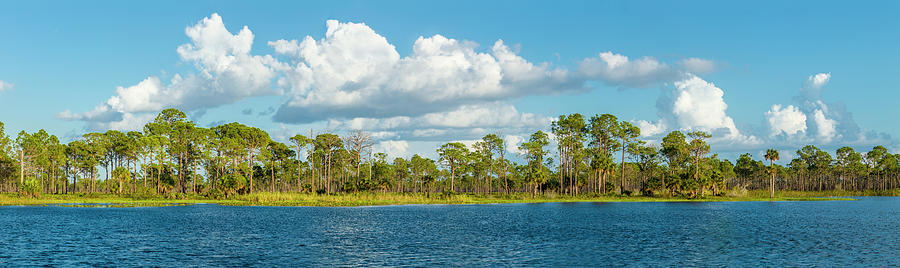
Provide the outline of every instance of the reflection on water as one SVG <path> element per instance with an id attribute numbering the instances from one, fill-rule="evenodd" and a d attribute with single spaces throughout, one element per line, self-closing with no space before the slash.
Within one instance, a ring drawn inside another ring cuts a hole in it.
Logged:
<path id="1" fill-rule="evenodd" d="M 866 264 L 877 266 L 900 266 L 900 198 L 872 197 L 855 201 L 784 202 L 658 203 L 575 203 L 464 205 L 422 205 L 339 208 L 291 207 L 236 207 L 212 205 L 102 209 L 62 205 L 42 207 L 0 207 L 0 266 L 44 265 L 123 266 L 246 266 L 442 266 L 609 266 L 613 265 L 662 266 L 842 266 Z"/>

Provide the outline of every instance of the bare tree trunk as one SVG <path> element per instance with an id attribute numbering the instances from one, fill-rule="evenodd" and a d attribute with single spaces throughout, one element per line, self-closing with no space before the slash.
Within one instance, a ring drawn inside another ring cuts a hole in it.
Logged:
<path id="1" fill-rule="evenodd" d="M 20 148 L 20 179 L 19 188 L 24 182 L 24 148 Z"/>
<path id="2" fill-rule="evenodd" d="M 624 165 L 625 157 L 625 151 L 627 143 L 625 139 L 623 137 L 622 142 L 621 167 L 620 188 L 620 194 L 624 194 L 625 173 L 625 163 Z"/>

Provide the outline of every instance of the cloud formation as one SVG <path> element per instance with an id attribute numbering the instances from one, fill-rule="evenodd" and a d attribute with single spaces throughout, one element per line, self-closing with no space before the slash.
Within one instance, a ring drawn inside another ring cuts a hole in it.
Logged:
<path id="1" fill-rule="evenodd" d="M 799 133 L 804 134 L 807 128 L 807 116 L 803 113 L 796 106 L 790 105 L 783 107 L 779 104 L 774 104 L 766 114 L 767 121 L 771 130 L 771 135 L 774 136 L 783 134 L 789 136 L 793 136 Z"/>
<path id="2" fill-rule="evenodd" d="M 775 104 L 771 110 L 766 113 L 766 117 L 769 122 L 769 134 L 772 139 L 769 143 L 784 147 L 797 147 L 809 144 L 816 144 L 824 147 L 843 146 L 847 145 L 867 147 L 877 144 L 896 144 L 889 134 L 874 131 L 861 129 L 843 103 L 839 102 L 827 103 L 823 97 L 823 91 L 830 81 L 832 73 L 818 73 L 809 76 L 803 83 L 793 100 L 795 104 L 786 106 Z"/>
<path id="3" fill-rule="evenodd" d="M 679 64 L 682 68 L 688 72 L 697 74 L 710 73 L 716 70 L 716 65 L 714 61 L 698 58 L 687 58 L 680 61 L 679 60 Z"/>
<path id="4" fill-rule="evenodd" d="M 309 35 L 302 40 L 280 40 L 268 43 L 278 54 L 288 57 L 290 62 L 283 70 L 286 74 L 277 83 L 284 88 L 288 99 L 276 112 L 274 119 L 279 122 L 304 123 L 325 119 L 367 117 L 383 118 L 403 115 L 414 116 L 456 108 L 461 106 L 538 94 L 557 94 L 584 90 L 584 80 L 563 69 L 552 67 L 548 64 L 533 64 L 514 53 L 500 40 L 494 43 L 489 53 L 476 51 L 476 44 L 442 36 L 420 37 L 414 42 L 411 56 L 400 57 L 394 45 L 363 23 L 344 23 L 329 19 L 324 39 L 316 40 Z"/>
<path id="5" fill-rule="evenodd" d="M 634 60 L 630 59 L 626 56 L 609 52 L 602 52 L 597 57 L 587 58 L 581 61 L 579 65 L 579 69 L 582 74 L 589 78 L 602 81 L 607 84 L 613 86 L 641 88 L 655 86 L 663 83 L 675 81 L 686 74 L 680 70 L 672 67 L 667 64 L 650 57 L 645 57 Z"/>
<path id="6" fill-rule="evenodd" d="M 834 139 L 839 137 L 836 130 L 837 121 L 826 117 L 825 112 L 821 109 L 816 109 L 813 116 L 817 129 L 817 137 L 825 143 L 829 143 Z"/>
<path id="7" fill-rule="evenodd" d="M 386 140 L 378 143 L 375 147 L 375 152 L 382 152 L 388 155 L 388 161 L 392 161 L 393 158 L 400 157 L 406 158 L 409 157 L 407 152 L 409 145 L 407 141 L 399 140 Z"/>
<path id="8" fill-rule="evenodd" d="M 324 122 L 330 130 L 360 129 L 372 132 L 377 140 L 394 142 L 383 145 L 399 153 L 401 141 L 444 141 L 452 139 L 475 140 L 488 133 L 500 133 L 511 140 L 509 152 L 518 151 L 515 145 L 536 129 L 546 129 L 553 119 L 539 114 L 520 112 L 512 103 L 515 99 L 526 96 L 582 93 L 588 90 L 587 82 L 597 82 L 621 88 L 649 87 L 674 84 L 667 108 L 659 112 L 669 114 L 654 123 L 638 121 L 646 137 L 661 134 L 669 127 L 717 131 L 734 140 L 753 138 L 741 134 L 727 114 L 722 90 L 692 73 L 714 72 L 715 62 L 691 57 L 671 64 L 650 57 L 631 58 L 611 51 L 581 61 L 571 70 L 546 63 L 531 63 L 500 39 L 485 49 L 472 42 L 439 35 L 421 36 L 413 42 L 410 55 L 401 56 L 389 40 L 364 23 L 327 21 L 324 37 L 317 39 L 309 36 L 296 40 L 285 39 L 267 42 L 277 56 L 251 54 L 254 35 L 246 25 L 235 33 L 229 32 L 219 14 L 213 14 L 184 29 L 190 41 L 176 48 L 180 61 L 193 67 L 194 72 L 176 74 L 167 79 L 151 75 L 134 85 L 117 87 L 113 95 L 90 111 L 75 113 L 67 110 L 58 114 L 57 118 L 87 122 L 87 129 L 138 129 L 159 111 L 170 107 L 202 115 L 206 110 L 257 96 L 281 95 L 281 105 L 258 111 L 258 115 L 271 115 L 274 123 L 291 124 Z M 241 114 L 252 115 L 256 111 L 247 108 Z"/>
<path id="9" fill-rule="evenodd" d="M 541 116 L 536 114 L 519 112 L 513 105 L 500 102 L 472 105 L 465 105 L 450 111 L 429 113 L 419 116 L 400 116 L 385 118 L 360 117 L 347 120 L 332 120 L 327 128 L 337 130 L 363 130 L 372 131 L 384 138 L 411 140 L 417 140 L 440 141 L 452 139 L 477 139 L 487 134 L 497 132 L 513 134 L 519 134 L 545 128 L 552 122 L 553 118 Z"/>
<path id="10" fill-rule="evenodd" d="M 640 128 L 642 137 L 651 141 L 657 140 L 670 131 L 678 130 L 683 132 L 698 131 L 708 131 L 713 137 L 708 141 L 714 146 L 723 150 L 741 150 L 757 146 L 762 142 L 759 137 L 739 130 L 731 116 L 727 112 L 728 105 L 724 98 L 725 91 L 715 85 L 691 73 L 685 73 L 681 75 L 682 79 L 674 81 L 671 85 L 662 89 L 656 105 L 659 117 L 655 122 L 644 120 L 635 120 L 634 124 Z"/>
<path id="11" fill-rule="evenodd" d="M 813 88 L 820 89 L 826 84 L 830 81 L 831 75 L 830 73 L 819 73 L 808 77 L 806 84 L 807 88 Z"/>
<path id="12" fill-rule="evenodd" d="M 140 126 L 152 117 L 147 115 L 155 113 L 165 108 L 173 107 L 188 111 L 197 111 L 201 113 L 207 109 L 236 102 L 248 97 L 272 94 L 271 83 L 276 74 L 273 66 L 278 63 L 270 56 L 258 56 L 249 54 L 254 36 L 246 25 L 236 34 L 232 34 L 226 29 L 221 17 L 216 13 L 188 27 L 184 31 L 192 42 L 178 47 L 176 51 L 183 62 L 192 64 L 198 72 L 185 75 L 176 74 L 165 84 L 159 77 L 151 76 L 132 86 L 116 88 L 115 94 L 89 112 L 73 113 L 67 110 L 57 115 L 60 119 L 86 121 L 89 129 L 118 129 L 122 130 L 135 129 L 129 127 Z M 125 121 L 126 120 L 144 120 L 143 122 Z"/>
<path id="13" fill-rule="evenodd" d="M 637 120 L 635 123 L 636 126 L 640 128 L 642 137 L 652 137 L 661 134 L 665 133 L 668 127 L 663 119 L 659 119 L 656 123 L 644 120 Z"/>

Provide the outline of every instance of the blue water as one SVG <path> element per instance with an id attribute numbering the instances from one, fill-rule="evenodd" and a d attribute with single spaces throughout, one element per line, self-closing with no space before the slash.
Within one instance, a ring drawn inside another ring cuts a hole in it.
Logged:
<path id="1" fill-rule="evenodd" d="M 491 266 L 891 266 L 900 267 L 900 198 L 867 197 L 857 201 L 677 203 L 571 203 L 472 205 L 423 205 L 343 208 L 279 207 L 232 207 L 213 205 L 143 208 L 0 207 L 0 266 L 44 265 L 61 266 Z"/>

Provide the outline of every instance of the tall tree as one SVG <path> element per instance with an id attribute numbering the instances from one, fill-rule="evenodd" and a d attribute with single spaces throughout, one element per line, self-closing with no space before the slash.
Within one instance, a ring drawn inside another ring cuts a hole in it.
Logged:
<path id="1" fill-rule="evenodd" d="M 298 134 L 290 138 L 290 140 L 293 144 L 296 151 L 297 161 L 298 165 L 297 174 L 298 177 L 297 182 L 297 190 L 299 193 L 302 189 L 301 188 L 302 168 L 301 162 L 303 162 L 301 156 L 301 152 L 307 145 L 311 144 L 311 140 L 305 136 L 300 134 Z"/>
<path id="2" fill-rule="evenodd" d="M 315 141 L 316 152 L 323 156 L 321 157 L 323 171 L 320 173 L 323 175 L 325 182 L 325 189 L 327 192 L 331 192 L 335 189 L 332 184 L 333 163 L 335 158 L 335 153 L 343 147 L 341 139 L 335 134 L 326 133 L 317 135 Z"/>
<path id="3" fill-rule="evenodd" d="M 557 138 L 560 164 L 560 178 L 562 178 L 560 182 L 566 192 L 576 195 L 578 190 L 577 181 L 578 167 L 583 156 L 584 152 L 583 150 L 585 138 L 586 126 L 585 120 L 581 114 L 576 113 L 569 115 L 561 115 L 558 120 L 554 121 L 551 126 L 551 129 Z"/>
<path id="4" fill-rule="evenodd" d="M 260 150 L 261 150 L 269 143 L 270 139 L 269 135 L 265 132 L 258 128 L 253 127 L 245 128 L 241 135 L 245 142 L 244 144 L 246 148 L 248 156 L 247 158 L 250 166 L 251 172 L 249 172 L 249 193 L 252 193 L 254 188 L 254 179 L 252 170 L 254 166 L 254 156 L 258 154 Z"/>
<path id="5" fill-rule="evenodd" d="M 618 128 L 617 127 L 616 137 L 620 139 L 622 144 L 621 149 L 621 164 L 620 187 L 620 193 L 625 193 L 625 155 L 627 147 L 632 143 L 633 143 L 636 138 L 640 136 L 640 129 L 629 122 L 625 121 L 621 121 Z"/>
<path id="6" fill-rule="evenodd" d="M 90 177 L 90 183 L 89 192 L 93 193 L 96 189 L 96 181 L 97 171 L 96 166 L 101 163 L 105 149 L 104 144 L 105 146 L 103 135 L 99 133 L 89 133 L 84 135 L 85 145 L 84 151 L 81 151 L 83 162 L 89 169 Z"/>
<path id="7" fill-rule="evenodd" d="M 700 175 L 701 165 L 700 161 L 706 154 L 710 152 L 710 146 L 704 141 L 712 136 L 709 133 L 700 131 L 689 132 L 688 136 L 692 139 L 688 146 L 689 150 L 694 158 L 694 168 L 695 172 L 693 177 L 695 181 L 699 183 L 700 187 L 700 194 L 703 195 L 703 191 L 705 187 L 704 183 L 700 182 L 701 178 Z"/>
<path id="8" fill-rule="evenodd" d="M 194 135 L 195 127 L 194 123 L 188 120 L 186 114 L 179 110 L 170 108 L 161 111 L 153 121 L 144 126 L 145 133 L 165 137 L 168 143 L 167 150 L 171 163 L 176 164 L 177 178 L 175 182 L 175 186 L 180 189 L 182 193 L 186 192 L 185 182 L 187 173 L 190 166 L 190 156 L 192 143 L 194 142 Z"/>
<path id="9" fill-rule="evenodd" d="M 503 147 L 503 141 L 497 134 L 487 134 L 479 141 L 475 142 L 475 148 L 479 153 L 482 158 L 482 162 L 487 163 L 487 173 L 485 177 L 484 184 L 486 189 L 484 189 L 485 193 L 489 193 L 492 192 L 492 174 L 495 170 L 495 165 L 500 161 L 494 159 L 494 155 L 502 155 Z M 502 156 L 499 158 L 502 159 Z"/>
<path id="10" fill-rule="evenodd" d="M 620 126 L 618 119 L 613 115 L 610 114 L 594 115 L 589 121 L 589 129 L 591 152 L 591 167 L 597 174 L 596 190 L 599 195 L 605 188 L 606 177 L 615 169 L 615 165 L 612 154 L 622 145 L 615 139 Z"/>
<path id="11" fill-rule="evenodd" d="M 469 151 L 465 145 L 459 142 L 451 142 L 443 145 L 436 151 L 440 155 L 440 159 L 450 170 L 450 191 L 455 192 L 454 184 L 456 171 L 459 166 L 465 165 Z"/>
<path id="12" fill-rule="evenodd" d="M 765 159 L 770 162 L 770 186 L 769 184 L 770 192 L 770 198 L 774 198 L 775 186 L 775 181 L 776 171 L 774 165 L 774 161 L 780 160 L 779 152 L 775 149 L 768 149 L 765 155 Z"/>
<path id="13" fill-rule="evenodd" d="M 370 134 L 361 130 L 355 130 L 343 139 L 345 143 L 348 147 L 348 151 L 353 153 L 356 169 L 355 177 L 354 182 L 356 190 L 360 187 L 359 182 L 360 171 L 360 167 L 362 162 L 361 157 L 366 151 L 371 149 L 374 143 Z"/>
<path id="14" fill-rule="evenodd" d="M 537 131 L 531 135 L 528 141 L 523 143 L 519 146 L 519 150 L 525 153 L 527 164 L 526 174 L 527 180 L 532 186 L 532 198 L 534 198 L 537 192 L 539 186 L 546 182 L 550 172 L 544 167 L 545 158 L 549 153 L 545 148 L 549 143 L 549 138 L 547 134 L 541 131 Z"/>

